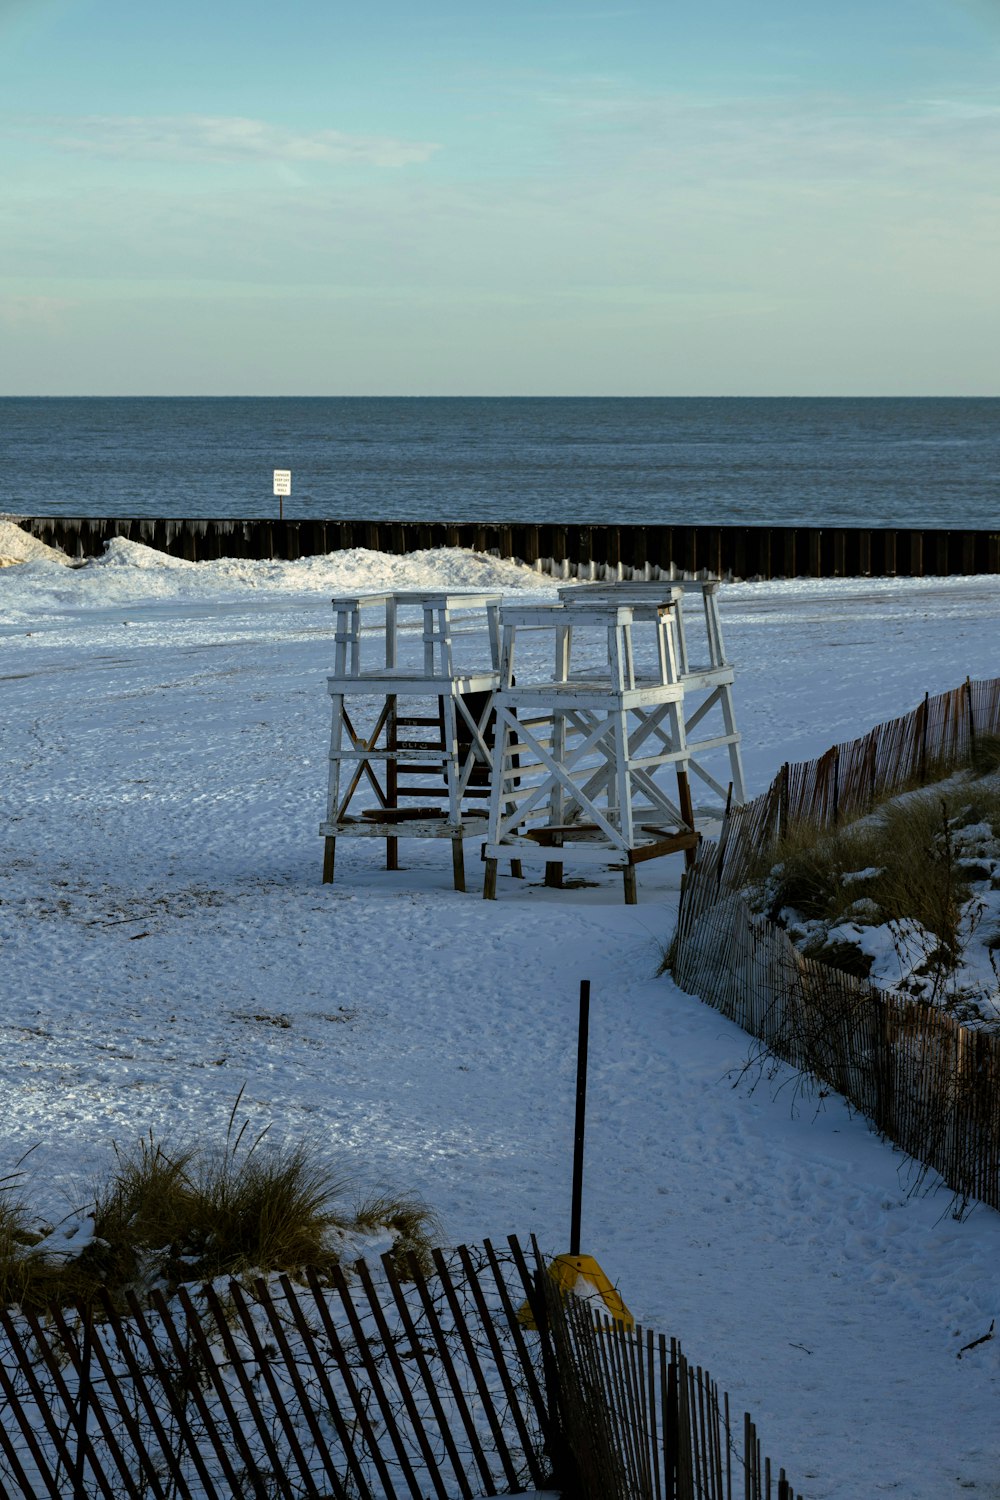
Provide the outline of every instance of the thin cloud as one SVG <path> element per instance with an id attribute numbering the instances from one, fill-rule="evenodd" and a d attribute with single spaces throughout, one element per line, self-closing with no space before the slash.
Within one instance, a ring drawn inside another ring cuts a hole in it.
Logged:
<path id="1" fill-rule="evenodd" d="M 425 162 L 440 148 L 434 143 L 329 130 L 299 132 L 248 117 L 186 116 L 94 116 L 38 122 L 35 126 L 56 148 L 106 158 L 231 163 L 260 161 L 396 168 Z"/>
<path id="2" fill-rule="evenodd" d="M 27 295 L 21 296 L 0 297 L 0 323 L 12 328 L 17 327 L 40 328 L 51 334 L 61 331 L 64 314 L 76 305 L 73 301 L 50 296 Z"/>
<path id="3" fill-rule="evenodd" d="M 975 102 L 966 100 L 932 99 L 926 102 L 926 110 L 932 117 L 936 115 L 944 120 L 965 121 L 988 120 L 1000 119 L 1000 104 Z"/>
<path id="4" fill-rule="evenodd" d="M 1000 107 L 975 101 L 902 99 L 883 101 L 830 93 L 781 93 L 717 96 L 683 93 L 643 94 L 618 90 L 601 79 L 585 78 L 561 87 L 525 81 L 521 88 L 549 111 L 564 163 L 583 164 L 591 176 L 625 170 L 631 180 L 654 172 L 661 187 L 667 182 L 709 183 L 716 189 L 765 178 L 773 187 L 799 190 L 868 182 L 897 190 L 938 192 L 943 180 L 955 187 L 960 179 L 981 186 L 997 150 Z"/>

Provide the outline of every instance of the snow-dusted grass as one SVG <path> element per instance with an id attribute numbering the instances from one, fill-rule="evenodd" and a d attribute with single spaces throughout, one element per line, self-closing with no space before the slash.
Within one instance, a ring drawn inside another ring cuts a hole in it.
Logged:
<path id="1" fill-rule="evenodd" d="M 332 592 L 368 587 L 492 586 L 550 594 L 550 582 L 515 566 L 448 552 L 393 560 L 362 553 L 284 564 L 169 565 L 147 553 L 73 569 L 42 559 L 0 571 L 0 748 L 6 773 L 0 798 L 0 1177 L 32 1145 L 23 1192 L 52 1221 L 79 1214 L 115 1140 L 213 1141 L 241 1085 L 252 1127 L 315 1145 L 361 1179 L 364 1191 L 409 1190 L 438 1209 L 447 1242 L 535 1232 L 547 1251 L 568 1249 L 576 995 L 581 977 L 593 983 L 583 1250 L 597 1256 L 641 1321 L 675 1335 L 756 1420 L 766 1449 L 811 1500 L 845 1500 L 885 1490 L 916 1500 L 999 1493 L 1000 1339 L 957 1357 L 997 1313 L 1000 1218 L 982 1209 L 956 1224 L 947 1190 L 911 1199 L 906 1164 L 833 1097 L 804 1104 L 787 1069 L 754 1088 L 740 1075 L 753 1043 L 721 1017 L 654 973 L 675 913 L 682 859 L 649 862 L 639 872 L 640 906 L 624 908 L 618 875 L 566 892 L 501 877 L 498 902 L 480 900 L 470 848 L 468 895 L 451 890 L 449 846 L 401 841 L 401 872 L 386 873 L 377 843 L 341 843 L 336 884 L 321 886 Z M 783 761 L 806 759 L 971 676 L 996 676 L 1000 579 L 732 585 L 721 596 L 751 791 L 765 787 Z"/>
<path id="2" fill-rule="evenodd" d="M 990 773 L 960 772 L 937 785 L 899 795 L 856 823 L 825 831 L 798 825 L 761 863 L 769 867 L 754 892 L 755 903 L 781 922 L 805 953 L 959 1015 L 961 1019 L 995 1026 L 1000 1018 L 1000 982 L 996 954 L 1000 947 L 1000 777 Z"/>
<path id="3" fill-rule="evenodd" d="M 399 1276 L 407 1277 L 410 1256 L 429 1269 L 431 1247 L 439 1242 L 439 1227 L 431 1209 L 411 1194 L 370 1193 L 352 1210 L 349 1205 L 350 1182 L 319 1154 L 315 1141 L 270 1148 L 264 1132 L 250 1138 L 233 1109 L 224 1141 L 199 1147 L 176 1147 L 150 1133 L 128 1148 L 115 1144 L 107 1175 L 94 1187 L 90 1204 L 54 1225 L 43 1222 L 18 1191 L 20 1175 L 14 1171 L 0 1188 L 0 1305 L 36 1309 L 90 1300 L 103 1288 L 118 1302 L 126 1292 L 144 1298 L 153 1287 L 169 1294 L 180 1284 L 284 1272 L 295 1274 L 308 1267 L 323 1275 L 376 1247 L 393 1255 Z"/>
<path id="4" fill-rule="evenodd" d="M 36 1237 L 31 1230 L 29 1210 L 18 1192 L 18 1173 L 15 1169 L 0 1176 L 0 1305 L 9 1306 L 19 1299 L 23 1285 L 22 1272 L 23 1259 L 26 1248 Z"/>

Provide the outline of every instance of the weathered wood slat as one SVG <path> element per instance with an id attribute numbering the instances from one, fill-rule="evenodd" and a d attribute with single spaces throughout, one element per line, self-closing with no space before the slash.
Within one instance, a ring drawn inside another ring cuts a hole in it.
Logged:
<path id="1" fill-rule="evenodd" d="M 182 1383 L 168 1367 L 143 1308 L 133 1294 L 126 1295 L 130 1327 L 137 1334 L 150 1361 L 157 1382 L 155 1390 L 149 1390 L 144 1400 L 156 1401 L 158 1394 L 163 1400 L 170 1418 L 176 1424 L 179 1441 L 177 1445 L 178 1457 L 184 1452 L 189 1456 L 208 1500 L 214 1500 L 218 1492 L 211 1478 L 201 1444 L 190 1423 L 187 1404 Z M 184 1483 L 184 1471 L 181 1463 L 177 1462 L 174 1467 L 176 1476 Z M 214 1446 L 218 1436 L 212 1427 L 209 1434 L 210 1443 Z M 116 1319 L 110 1318 L 113 1328 L 123 1327 Z M 137 1381 L 146 1387 L 146 1382 L 137 1374 Z M 129 1339 L 118 1338 L 119 1347 Z M 169 1445 L 164 1452 L 172 1451 Z"/>
<path id="2" fill-rule="evenodd" d="M 484 1247 L 499 1296 L 504 1315 L 511 1334 L 513 1346 L 518 1356 L 523 1377 L 543 1435 L 548 1427 L 548 1409 L 544 1394 L 541 1388 L 534 1362 L 529 1353 L 523 1327 L 517 1310 L 514 1306 L 494 1248 L 490 1240 L 485 1239 Z M 529 1294 L 524 1290 L 525 1298 Z"/>
<path id="3" fill-rule="evenodd" d="M 324 1400 L 323 1410 L 331 1419 L 346 1460 L 352 1487 L 356 1490 L 359 1500 L 374 1500 L 360 1456 L 361 1445 L 355 1441 L 330 1380 L 330 1374 L 315 1333 L 306 1316 L 295 1290 L 287 1276 L 282 1276 L 279 1283 L 286 1303 L 291 1311 L 294 1323 L 319 1384 Z M 307 1272 L 308 1283 L 317 1307 L 321 1325 L 325 1325 L 324 1315 L 327 1311 L 321 1288 L 313 1272 Z M 350 1395 L 352 1390 L 344 1381 Z M 331 1353 L 334 1347 L 331 1341 Z"/>
<path id="4" fill-rule="evenodd" d="M 58 1427 L 53 1425 L 53 1414 L 35 1379 L 30 1354 L 22 1343 L 15 1324 L 6 1311 L 0 1306 L 0 1326 L 14 1356 L 16 1372 L 26 1380 L 31 1406 L 25 1402 L 7 1371 L 5 1361 L 0 1360 L 0 1390 L 3 1394 L 7 1410 L 11 1412 L 39 1476 L 53 1500 L 61 1500 L 61 1488 L 57 1471 L 53 1471 L 43 1450 L 33 1417 L 35 1408 L 42 1402 L 41 1419 L 59 1454 L 61 1437 Z M 5 1453 L 9 1446 L 10 1423 L 6 1421 L 0 1423 Z M 15 1452 L 12 1462 L 15 1477 L 20 1478 L 25 1473 Z"/>
<path id="5" fill-rule="evenodd" d="M 447 1379 L 451 1397 L 454 1403 L 482 1481 L 489 1487 L 493 1484 L 492 1471 L 483 1448 L 478 1429 L 468 1405 L 462 1383 L 458 1375 L 441 1321 L 425 1280 L 419 1273 L 419 1267 L 411 1256 L 410 1268 L 419 1297 Z"/>
<path id="6" fill-rule="evenodd" d="M 356 1268 L 380 1337 L 385 1356 L 389 1363 L 431 1482 L 440 1500 L 447 1500 L 447 1487 L 440 1473 L 434 1451 L 425 1428 L 424 1422 L 396 1347 L 378 1296 L 374 1289 L 369 1270 L 363 1261 Z"/>
<path id="7" fill-rule="evenodd" d="M 325 1335 L 335 1359 L 339 1376 L 344 1385 L 354 1411 L 354 1417 L 366 1451 L 383 1486 L 391 1493 L 393 1482 L 369 1416 L 364 1386 L 355 1379 L 345 1348 L 333 1320 L 329 1307 L 314 1273 L 309 1273 L 309 1285 L 313 1292 Z M 399 1441 L 393 1429 L 394 1441 Z"/>
<path id="8" fill-rule="evenodd" d="M 0 1421 L 0 1449 L 6 1470 L 6 1476 L 14 1480 L 23 1496 L 37 1494 L 37 1487 L 30 1481 L 21 1461 L 21 1457 L 4 1423 Z M 58 1491 L 53 1486 L 50 1475 L 46 1473 L 47 1467 L 42 1459 L 41 1481 L 51 1495 L 58 1495 Z M 4 1500 L 11 1500 L 13 1492 L 0 1480 L 0 1494 Z M 6 1385 L 0 1380 L 0 1389 L 6 1390 Z M 30 1437 L 33 1441 L 34 1434 L 30 1431 Z"/>
<path id="9" fill-rule="evenodd" d="M 250 1308 L 238 1283 L 230 1282 L 229 1297 L 267 1392 L 270 1404 L 276 1414 L 284 1440 L 301 1476 L 302 1491 L 308 1498 L 320 1495 L 311 1466 L 301 1446 L 295 1421 L 286 1404 L 274 1374 L 270 1355 L 261 1343 Z M 248 1404 L 256 1405 L 253 1392 L 244 1378 L 243 1362 L 229 1329 L 228 1319 L 214 1288 L 207 1287 L 205 1296 L 236 1372 Z M 283 1474 L 278 1483 L 279 1488 L 287 1488 Z M 281 1467 L 281 1458 L 275 1453 L 277 1464 Z M 288 1477 L 289 1494 L 293 1494 Z"/>
<path id="10" fill-rule="evenodd" d="M 146 1444 L 140 1440 L 140 1429 L 124 1389 L 110 1362 L 101 1336 L 94 1337 L 95 1310 L 91 1306 L 84 1315 L 87 1321 L 87 1334 L 82 1343 L 87 1359 L 75 1360 L 75 1342 L 60 1313 L 53 1314 L 53 1320 L 62 1335 L 64 1348 L 74 1349 L 74 1362 L 81 1385 L 86 1382 L 88 1393 L 92 1393 L 92 1362 L 95 1358 L 100 1366 L 106 1389 L 110 1392 L 129 1443 L 124 1452 L 110 1432 L 111 1424 L 100 1420 L 102 1432 L 127 1490 L 140 1496 L 145 1494 L 145 1486 L 150 1486 L 154 1495 L 164 1500 L 166 1495 L 157 1466 Z M 134 1482 L 132 1473 L 133 1455 L 137 1456 L 142 1483 Z M 98 1404 L 99 1421 L 103 1414 L 103 1404 Z"/>
<path id="11" fill-rule="evenodd" d="M 106 1291 L 100 1299 L 101 1321 L 110 1326 L 114 1334 L 115 1351 L 125 1364 L 131 1383 L 131 1390 L 137 1406 L 134 1423 L 138 1429 L 138 1405 L 142 1408 L 143 1420 L 148 1423 L 158 1445 L 160 1454 L 166 1456 L 170 1454 L 174 1446 L 161 1417 L 161 1409 L 153 1393 L 152 1383 L 139 1366 L 134 1348 L 135 1332 L 131 1327 L 128 1331 Z M 180 1500 L 191 1500 L 191 1492 L 183 1473 L 178 1473 L 173 1479 L 174 1489 Z M 135 1443 L 139 1441 L 129 1429 Z"/>
<path id="12" fill-rule="evenodd" d="M 82 1429 L 79 1419 L 79 1401 L 73 1398 L 65 1381 L 61 1354 L 65 1354 L 67 1361 L 76 1361 L 75 1342 L 72 1337 L 56 1340 L 51 1337 L 33 1312 L 25 1310 L 23 1315 L 32 1336 L 33 1342 L 67 1419 L 66 1431 L 57 1439 L 60 1455 L 60 1462 L 73 1483 L 83 1487 L 85 1464 L 89 1467 L 92 1477 L 102 1495 L 113 1500 L 113 1489 L 99 1457 L 97 1446 L 91 1437 L 85 1420 Z M 46 1424 L 52 1432 L 51 1420 L 46 1412 Z"/>
<path id="13" fill-rule="evenodd" d="M 340 1297 L 340 1302 L 347 1316 L 358 1355 L 365 1372 L 369 1388 L 374 1395 L 394 1454 L 394 1459 L 414 1500 L 422 1500 L 420 1481 L 414 1471 L 408 1451 L 400 1431 L 395 1408 L 390 1398 L 378 1362 L 374 1357 L 357 1308 L 342 1269 L 338 1265 L 333 1272 L 333 1284 Z"/>
<path id="14" fill-rule="evenodd" d="M 515 1428 L 522 1450 L 527 1458 L 532 1479 L 537 1484 L 542 1484 L 544 1476 L 536 1457 L 526 1422 L 507 1366 L 507 1362 L 499 1342 L 493 1320 L 485 1299 L 478 1275 L 473 1267 L 468 1248 L 463 1245 L 458 1247 L 457 1253 L 479 1315 L 480 1324 L 486 1339 L 503 1388 L 509 1414 Z"/>
<path id="15" fill-rule="evenodd" d="M 206 1388 L 210 1385 L 226 1420 L 228 1430 L 224 1435 L 207 1402 L 203 1403 L 204 1421 L 219 1434 L 216 1452 L 227 1451 L 235 1450 L 243 1466 L 235 1483 L 245 1491 L 249 1490 L 260 1500 L 268 1500 L 267 1479 L 260 1471 L 221 1374 L 208 1335 L 208 1330 L 193 1303 L 190 1293 L 183 1286 L 178 1289 L 177 1297 L 185 1319 L 185 1331 L 197 1351 L 199 1368 L 206 1379 Z M 156 1292 L 153 1297 L 167 1328 L 177 1333 L 162 1293 Z M 192 1381 L 193 1391 L 198 1389 L 199 1381 Z"/>
<path id="16" fill-rule="evenodd" d="M 306 1391 L 298 1364 L 289 1345 L 286 1333 L 273 1296 L 262 1278 L 258 1278 L 253 1285 L 257 1304 L 264 1309 L 272 1335 L 282 1359 L 284 1371 L 290 1379 L 297 1398 L 299 1410 L 307 1425 L 328 1482 L 332 1485 L 334 1500 L 349 1500 L 348 1492 L 344 1485 L 317 1417 L 313 1402 Z M 254 1325 L 241 1287 L 233 1281 L 228 1289 L 247 1333 Z M 284 1423 L 293 1415 L 280 1402 Z M 255 1331 L 253 1335 L 255 1349 L 260 1347 Z"/>
<path id="17" fill-rule="evenodd" d="M 451 1426 L 440 1397 L 435 1379 L 424 1352 L 421 1339 L 417 1330 L 402 1287 L 398 1279 L 391 1254 L 381 1257 L 386 1279 L 404 1330 L 409 1340 L 413 1358 L 419 1370 L 449 1461 L 463 1497 L 471 1497 L 472 1491 L 451 1430 Z"/>
<path id="18" fill-rule="evenodd" d="M 503 1429 L 494 1405 L 493 1399 L 483 1372 L 478 1352 L 470 1336 L 467 1320 L 463 1316 L 443 1253 L 435 1249 L 432 1253 L 435 1268 L 458 1332 L 467 1364 L 470 1370 L 503 1467 L 505 1479 L 512 1485 L 517 1483 L 517 1471 L 512 1459 Z"/>

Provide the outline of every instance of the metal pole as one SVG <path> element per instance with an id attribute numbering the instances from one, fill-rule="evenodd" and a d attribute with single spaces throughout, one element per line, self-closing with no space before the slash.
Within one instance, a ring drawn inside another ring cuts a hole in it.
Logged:
<path id="1" fill-rule="evenodd" d="M 580 1254 L 586 1096 L 590 993 L 590 980 L 582 980 L 580 986 L 576 1098 L 570 1244 L 570 1254 L 576 1256 Z"/>

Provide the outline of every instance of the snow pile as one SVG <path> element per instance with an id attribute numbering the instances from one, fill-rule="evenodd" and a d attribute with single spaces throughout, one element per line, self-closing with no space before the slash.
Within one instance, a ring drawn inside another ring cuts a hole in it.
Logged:
<path id="1" fill-rule="evenodd" d="M 90 559 L 84 564 L 87 568 L 118 570 L 128 569 L 147 574 L 162 571 L 166 573 L 197 571 L 197 564 L 121 537 L 115 537 L 106 542 L 104 553 L 98 557 Z"/>
<path id="2" fill-rule="evenodd" d="M 5 517 L 0 517 L 0 569 L 30 561 L 44 561 L 65 566 L 69 564 L 69 558 L 62 552 L 49 546 L 33 536 L 15 522 Z"/>
<path id="3" fill-rule="evenodd" d="M 117 605 L 175 601 L 245 601 L 262 596 L 273 599 L 360 593 L 387 590 L 448 590 L 553 596 L 559 583 L 523 565 L 465 549 L 435 549 L 398 556 L 357 549 L 288 561 L 262 561 L 232 558 L 192 563 L 120 537 L 110 540 L 103 555 L 69 570 L 66 557 L 10 525 L 11 543 L 25 546 L 24 560 L 33 564 L 16 580 L 6 581 L 2 601 L 11 618 L 28 621 L 50 610 L 98 610 Z M 5 533 L 0 530 L 0 553 L 4 550 Z"/>
<path id="4" fill-rule="evenodd" d="M 224 557 L 213 561 L 189 562 L 121 537 L 108 541 L 104 554 L 85 565 L 96 574 L 132 574 L 137 597 L 153 587 L 162 598 L 164 582 L 152 583 L 153 575 L 164 574 L 180 592 L 189 591 L 217 594 L 229 590 L 255 589 L 287 592 L 358 593 L 385 590 L 464 590 L 503 592 L 554 592 L 559 585 L 522 564 L 461 548 L 431 549 L 398 556 L 357 548 L 287 561 L 265 561 Z"/>

